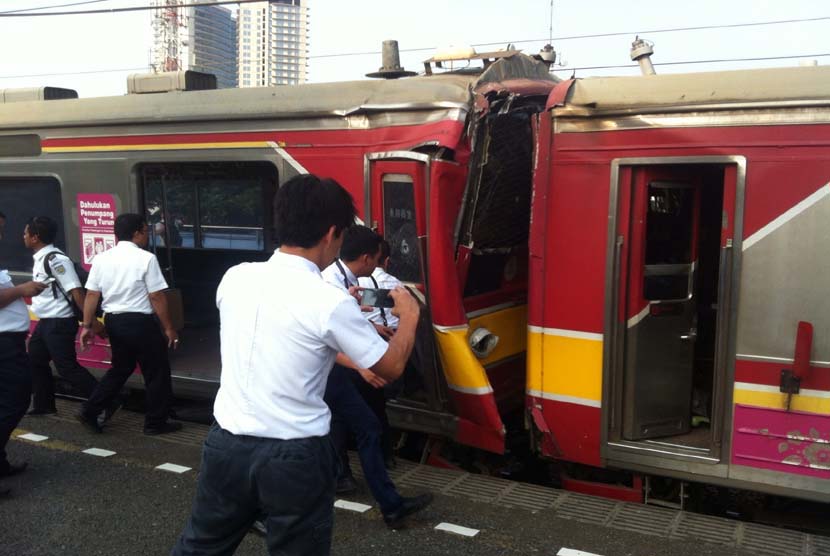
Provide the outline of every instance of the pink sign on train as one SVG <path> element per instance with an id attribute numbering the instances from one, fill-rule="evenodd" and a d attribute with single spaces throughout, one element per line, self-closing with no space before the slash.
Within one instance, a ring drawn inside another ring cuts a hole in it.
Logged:
<path id="1" fill-rule="evenodd" d="M 88 193 L 77 194 L 77 205 L 82 257 L 80 262 L 88 271 L 96 255 L 113 247 L 116 243 L 113 226 L 116 215 L 116 203 L 114 198 L 111 194 Z"/>

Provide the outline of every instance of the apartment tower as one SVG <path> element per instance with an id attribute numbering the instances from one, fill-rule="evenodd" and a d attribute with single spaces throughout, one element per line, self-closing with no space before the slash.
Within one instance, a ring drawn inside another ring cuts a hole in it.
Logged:
<path id="1" fill-rule="evenodd" d="M 307 74 L 309 15 L 307 0 L 271 0 L 240 5 L 237 17 L 238 54 L 238 87 L 254 87 L 298 84 L 306 82 Z"/>

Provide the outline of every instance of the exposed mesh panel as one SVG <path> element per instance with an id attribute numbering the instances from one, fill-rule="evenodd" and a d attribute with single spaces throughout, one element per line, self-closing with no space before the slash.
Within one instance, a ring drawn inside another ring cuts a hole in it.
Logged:
<path id="1" fill-rule="evenodd" d="M 470 199 L 473 210 L 466 214 L 462 240 L 479 252 L 508 249 L 513 247 L 526 245 L 529 231 L 532 170 L 532 142 L 529 113 L 520 111 L 503 114 L 492 114 L 479 129 L 479 141 L 486 142 L 486 150 L 482 159 L 478 161 L 480 176 L 472 190 Z"/>

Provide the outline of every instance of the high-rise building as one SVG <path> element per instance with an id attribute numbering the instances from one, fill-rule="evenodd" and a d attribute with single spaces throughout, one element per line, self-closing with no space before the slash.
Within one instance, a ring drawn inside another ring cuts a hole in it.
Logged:
<path id="1" fill-rule="evenodd" d="M 217 86 L 221 88 L 235 87 L 237 83 L 237 27 L 231 11 L 223 6 L 204 5 L 184 7 L 180 4 L 193 4 L 193 0 L 153 0 L 153 5 L 159 8 L 153 11 L 152 29 L 153 27 L 152 67 L 156 72 L 165 71 L 190 70 L 214 74 L 217 78 Z M 208 4 L 211 0 L 196 0 Z"/>
<path id="2" fill-rule="evenodd" d="M 307 0 L 270 0 L 240 5 L 237 18 L 238 48 L 238 87 L 251 87 L 299 84 L 306 81 L 307 75 L 309 14 Z"/>

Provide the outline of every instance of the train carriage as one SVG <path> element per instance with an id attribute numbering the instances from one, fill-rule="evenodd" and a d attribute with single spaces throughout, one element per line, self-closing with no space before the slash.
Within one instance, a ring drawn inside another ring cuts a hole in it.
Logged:
<path id="1" fill-rule="evenodd" d="M 562 461 L 680 479 L 827 501 L 830 497 L 830 302 L 827 292 L 830 252 L 830 67 L 797 68 L 572 80 L 560 83 L 548 98 L 548 111 L 540 116 L 530 243 L 527 409 L 540 453 Z M 637 479 L 629 489 L 570 482 L 570 487 L 635 500 L 642 498 L 642 484 Z"/>
<path id="2" fill-rule="evenodd" d="M 114 245 L 111 224 L 117 212 L 145 212 L 153 232 L 151 245 L 172 288 L 181 297 L 183 320 L 180 349 L 170 355 L 175 389 L 178 394 L 212 396 L 218 386 L 220 363 L 215 288 L 227 268 L 240 262 L 266 260 L 274 248 L 271 202 L 279 184 L 299 173 L 309 172 L 334 178 L 352 193 L 361 218 L 391 242 L 395 261 L 391 272 L 424 292 L 428 309 L 419 334 L 416 369 L 406 377 L 403 393 L 390 406 L 390 420 L 400 427 L 452 438 L 460 443 L 496 452 L 504 451 L 503 413 L 523 410 L 527 280 L 527 241 L 531 192 L 532 116 L 541 110 L 555 82 L 544 64 L 514 51 L 489 54 L 484 69 L 401 79 L 231 90 L 184 90 L 103 98 L 0 103 L 0 207 L 9 216 L 8 231 L 21 230 L 26 217 L 45 213 L 61 223 L 57 243 L 75 259 L 89 266 L 97 253 Z M 31 255 L 12 240 L 0 244 L 0 252 L 17 279 L 25 279 L 31 269 Z M 79 354 L 82 363 L 100 372 L 108 367 L 108 344 L 99 340 L 91 351 Z M 155 90 L 163 75 L 148 82 L 131 79 L 135 91 Z M 465 256 L 456 261 L 457 243 Z M 6 92 L 7 99 L 26 95 Z M 495 224 L 503 233 L 490 234 Z"/>

